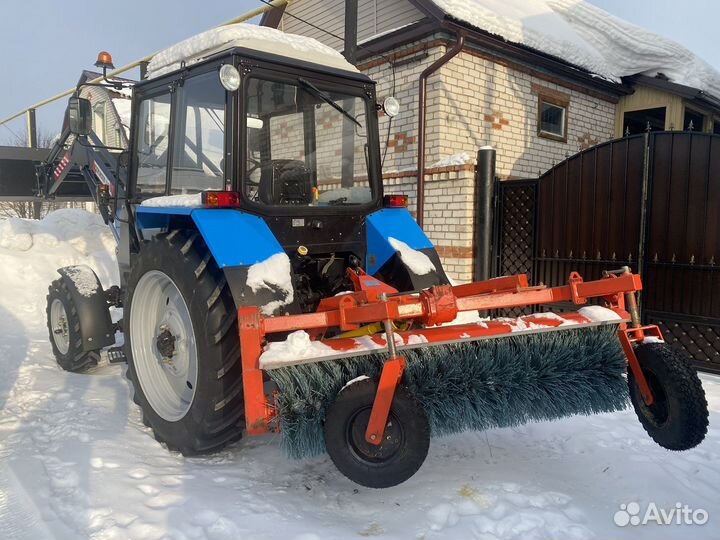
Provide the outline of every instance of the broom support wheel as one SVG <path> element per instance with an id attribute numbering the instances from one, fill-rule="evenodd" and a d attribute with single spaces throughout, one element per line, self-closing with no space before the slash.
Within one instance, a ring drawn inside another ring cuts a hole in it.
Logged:
<path id="1" fill-rule="evenodd" d="M 372 488 L 384 488 L 398 485 L 413 476 L 422 465 L 428 453 L 430 436 L 429 424 L 426 413 L 416 399 L 402 385 L 396 389 L 380 445 L 366 441 L 366 434 L 378 388 L 378 381 L 365 379 L 345 387 L 328 409 L 324 429 L 325 444 L 329 455 L 340 472 L 355 483 Z"/>
<path id="2" fill-rule="evenodd" d="M 648 404 L 643 398 L 639 383 L 632 370 L 628 370 L 628 381 L 631 400 L 637 415 L 644 429 L 656 443 L 667 449 L 678 451 L 687 450 L 696 446 L 705 438 L 708 426 L 708 407 L 702 385 L 696 371 L 682 358 L 664 343 L 641 343 L 634 348 L 640 368 L 653 397 L 652 402 Z"/>

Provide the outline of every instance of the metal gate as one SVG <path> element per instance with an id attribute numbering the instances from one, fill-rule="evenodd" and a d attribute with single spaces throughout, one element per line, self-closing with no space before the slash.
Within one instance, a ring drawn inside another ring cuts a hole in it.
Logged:
<path id="1" fill-rule="evenodd" d="M 571 271 L 578 271 L 587 279 L 599 278 L 603 270 L 628 265 L 643 276 L 645 291 L 641 296 L 642 319 L 661 326 L 668 342 L 688 356 L 702 369 L 720 372 L 720 136 L 687 132 L 657 132 L 614 140 L 589 149 L 567 159 L 536 180 L 498 182 L 496 218 L 496 270 L 499 275 L 521 272 L 530 274 L 532 282 L 556 285 L 563 284 Z"/>

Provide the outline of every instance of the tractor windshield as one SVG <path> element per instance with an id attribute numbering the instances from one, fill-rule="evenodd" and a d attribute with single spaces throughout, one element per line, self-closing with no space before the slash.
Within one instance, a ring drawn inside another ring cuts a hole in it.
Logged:
<path id="1" fill-rule="evenodd" d="M 246 85 L 246 94 L 247 162 L 244 189 L 245 196 L 255 203 L 273 206 L 342 206 L 367 204 L 374 200 L 374 196 L 369 167 L 367 118 L 369 102 L 366 97 L 324 88 L 320 83 L 300 78 L 289 81 L 281 81 L 251 78 Z"/>

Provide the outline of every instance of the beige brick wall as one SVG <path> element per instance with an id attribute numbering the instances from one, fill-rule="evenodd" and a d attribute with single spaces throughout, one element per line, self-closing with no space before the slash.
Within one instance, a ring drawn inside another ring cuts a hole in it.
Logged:
<path id="1" fill-rule="evenodd" d="M 473 192 L 474 188 L 474 167 L 470 165 L 429 169 L 426 175 L 426 193 L 424 230 L 437 249 L 446 272 L 450 278 L 457 282 L 471 281 L 473 268 L 472 250 L 473 246 L 474 202 Z M 415 216 L 416 206 L 416 176 L 412 173 L 389 173 L 384 176 L 384 189 L 386 194 L 404 194 L 409 196 L 409 209 Z"/>
<path id="2" fill-rule="evenodd" d="M 439 129 L 441 135 L 429 137 L 429 156 L 444 156 L 466 151 L 471 154 L 481 145 L 492 145 L 498 152 L 498 174 L 502 177 L 536 177 L 567 157 L 586 147 L 614 138 L 615 104 L 468 53 L 463 52 L 443 67 L 440 74 L 433 79 L 431 96 L 428 107 L 429 130 Z M 538 135 L 538 100 L 541 92 L 560 96 L 568 101 L 567 142 L 554 141 Z"/>
<path id="3" fill-rule="evenodd" d="M 611 139 L 614 135 L 615 104 L 581 91 L 573 84 L 563 85 L 481 57 L 474 53 L 462 52 L 428 80 L 427 114 L 425 231 L 436 246 L 449 276 L 459 282 L 471 280 L 473 267 L 474 167 L 470 165 L 433 169 L 431 165 L 446 157 L 462 153 L 474 156 L 480 146 L 491 145 L 497 150 L 497 173 L 502 178 L 520 178 L 535 177 L 584 147 Z M 395 71 L 395 94 L 401 104 L 401 114 L 393 119 L 384 166 L 385 194 L 400 193 L 410 196 L 410 209 L 414 213 L 416 197 L 418 78 L 425 68 L 445 53 L 446 46 L 437 42 L 437 36 L 430 36 L 423 42 L 410 43 L 386 55 L 398 54 L 401 65 Z M 567 142 L 549 140 L 538 135 L 538 89 L 568 100 Z M 362 70 L 378 83 L 377 94 L 380 101 L 392 93 L 393 71 L 386 62 L 371 59 Z M 380 116 L 381 153 L 385 151 L 388 118 Z"/>
<path id="4" fill-rule="evenodd" d="M 428 79 L 426 162 L 428 166 L 448 156 L 463 153 L 474 155 L 479 147 L 492 144 L 498 152 L 498 174 L 502 177 L 535 177 L 584 147 L 614 138 L 615 104 L 579 90 L 572 84 L 565 85 L 539 78 L 521 70 L 515 69 L 468 52 L 462 52 Z M 391 172 L 413 169 L 417 166 L 418 78 L 424 69 L 446 52 L 446 46 L 437 42 L 437 36 L 431 36 L 424 42 L 414 42 L 389 52 L 385 56 L 398 56 L 400 65 L 395 72 L 395 95 L 401 102 L 401 113 L 393 120 L 384 168 Z M 567 142 L 549 140 L 538 135 L 538 88 L 566 97 L 569 102 Z M 393 75 L 389 64 L 378 59 L 371 59 L 362 70 L 378 82 L 377 93 L 380 100 L 392 93 Z M 388 118 L 380 116 L 381 152 L 385 150 Z"/>

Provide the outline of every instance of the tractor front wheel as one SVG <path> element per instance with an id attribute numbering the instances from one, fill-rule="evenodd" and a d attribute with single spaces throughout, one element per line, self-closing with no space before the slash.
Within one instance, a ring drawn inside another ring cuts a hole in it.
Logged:
<path id="1" fill-rule="evenodd" d="M 382 442 L 379 446 L 369 443 L 364 439 L 377 389 L 377 381 L 367 379 L 353 383 L 342 390 L 328 410 L 325 421 L 325 445 L 332 460 L 341 473 L 356 483 L 370 488 L 386 488 L 400 484 L 414 475 L 424 462 L 429 448 L 430 431 L 427 416 L 418 401 L 403 387 L 397 387 Z"/>
<path id="2" fill-rule="evenodd" d="M 657 444 L 669 450 L 680 451 L 695 447 L 705 438 L 708 426 L 708 407 L 702 385 L 696 371 L 667 345 L 660 343 L 639 344 L 636 349 L 636 355 L 654 398 L 652 405 L 646 405 L 631 369 L 628 373 L 628 380 L 631 400 L 640 421 L 646 431 Z"/>
<path id="3" fill-rule="evenodd" d="M 177 230 L 157 237 L 144 245 L 137 256 L 128 280 L 127 297 L 125 303 L 125 346 L 128 363 L 127 375 L 134 388 L 134 401 L 141 407 L 145 424 L 152 428 L 156 438 L 172 449 L 190 455 L 213 452 L 240 438 L 244 424 L 244 411 L 237 317 L 232 297 L 222 272 L 216 265 L 198 232 Z"/>
<path id="4" fill-rule="evenodd" d="M 48 328 L 52 350 L 58 364 L 63 370 L 76 373 L 83 373 L 97 365 L 100 357 L 99 350 L 86 351 L 83 347 L 84 341 L 77 309 L 67 285 L 63 279 L 59 278 L 52 282 L 48 290 L 46 311 Z"/>

